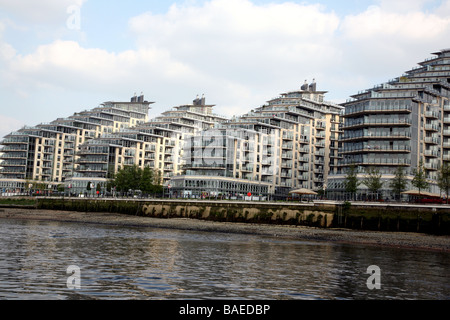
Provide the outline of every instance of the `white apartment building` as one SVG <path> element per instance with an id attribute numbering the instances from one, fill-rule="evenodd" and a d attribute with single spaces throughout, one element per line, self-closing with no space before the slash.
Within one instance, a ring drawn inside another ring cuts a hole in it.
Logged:
<path id="1" fill-rule="evenodd" d="M 186 175 L 171 178 L 171 192 L 175 195 L 200 197 L 204 195 L 242 197 L 253 193 L 260 197 L 271 197 L 285 199 L 293 189 L 302 188 L 321 190 L 326 186 L 328 175 L 337 171 L 340 126 L 342 107 L 324 100 L 326 92 L 317 90 L 317 83 L 309 84 L 305 83 L 300 90 L 281 94 L 281 96 L 271 100 L 265 105 L 243 116 L 234 118 L 220 126 L 202 133 L 188 141 L 186 148 Z M 239 189 L 233 189 L 233 183 Z"/>
<path id="2" fill-rule="evenodd" d="M 226 118 L 213 113 L 214 105 L 207 105 L 205 97 L 197 97 L 191 105 L 182 105 L 165 112 L 156 118 L 131 128 L 125 128 L 117 132 L 105 134 L 82 145 L 77 153 L 77 160 L 74 177 L 66 181 L 66 185 L 70 192 L 76 194 L 86 192 L 88 183 L 95 185 L 99 184 L 104 188 L 109 178 L 121 168 L 125 166 L 136 165 L 141 168 L 148 167 L 160 174 L 161 179 L 160 183 L 167 185 L 172 177 L 179 175 L 183 172 L 183 150 L 184 140 L 203 130 L 213 127 L 216 123 L 226 121 Z"/>
<path id="3" fill-rule="evenodd" d="M 67 118 L 60 118 L 50 123 L 41 124 L 33 127 L 25 127 L 4 137 L 0 144 L 0 190 L 4 193 L 20 193 L 27 192 L 36 187 L 36 184 L 43 184 L 47 190 L 56 190 L 58 185 L 62 184 L 73 176 L 77 163 L 77 157 L 76 153 L 82 145 L 105 134 L 109 134 L 144 123 L 148 120 L 148 113 L 151 102 L 144 101 L 144 96 L 135 96 L 128 102 L 106 102 L 91 110 L 77 113 Z"/>

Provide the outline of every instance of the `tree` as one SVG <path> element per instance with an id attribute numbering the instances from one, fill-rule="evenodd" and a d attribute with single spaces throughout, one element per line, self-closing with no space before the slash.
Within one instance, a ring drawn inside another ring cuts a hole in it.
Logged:
<path id="1" fill-rule="evenodd" d="M 441 190 L 441 191 L 445 192 L 445 193 L 447 197 L 447 202 L 448 204 L 448 200 L 450 188 L 450 167 L 448 163 L 444 163 L 441 167 L 438 174 L 438 185 Z"/>
<path id="2" fill-rule="evenodd" d="M 144 193 L 147 194 L 153 192 L 153 190 L 154 184 L 153 186 L 154 178 L 154 172 L 151 168 L 147 167 L 145 167 L 142 171 L 142 173 L 140 181 L 140 185 L 139 189 Z"/>
<path id="3" fill-rule="evenodd" d="M 370 168 L 366 170 L 366 174 L 364 178 L 362 183 L 367 187 L 372 194 L 376 194 L 376 198 L 378 199 L 378 194 L 379 190 L 383 187 L 383 183 L 381 179 L 381 174 L 379 170 L 374 168 Z"/>
<path id="4" fill-rule="evenodd" d="M 90 180 L 87 184 L 86 189 L 87 191 L 91 191 L 91 182 Z"/>
<path id="5" fill-rule="evenodd" d="M 361 183 L 358 179 L 357 174 L 357 170 L 354 164 L 352 164 L 349 169 L 346 176 L 344 184 L 345 184 L 345 188 L 347 192 L 351 193 L 353 197 L 357 191 L 358 188 Z"/>
<path id="6" fill-rule="evenodd" d="M 427 182 L 426 173 L 425 169 L 424 169 L 422 160 L 421 160 L 418 167 L 414 169 L 413 173 L 414 177 L 412 181 L 412 185 L 418 189 L 420 195 L 421 190 L 430 188 L 429 187 L 429 183 Z"/>
<path id="7" fill-rule="evenodd" d="M 396 170 L 394 179 L 391 182 L 390 187 L 394 193 L 398 198 L 399 200 L 401 197 L 401 193 L 406 190 L 407 184 L 407 182 L 405 172 L 403 167 L 399 166 Z"/>
<path id="8" fill-rule="evenodd" d="M 127 166 L 120 169 L 114 177 L 109 179 L 108 184 L 112 187 L 116 187 L 117 191 L 122 192 L 127 192 L 130 190 L 139 190 L 146 194 L 153 193 L 162 193 L 161 178 L 160 173 L 155 171 L 149 167 L 142 169 L 136 165 L 131 166 Z"/>
<path id="9" fill-rule="evenodd" d="M 115 176 L 114 183 L 115 186 L 119 192 L 127 192 L 130 190 L 137 190 L 139 189 L 142 173 L 142 169 L 135 165 L 130 166 L 126 166 L 120 169 Z"/>

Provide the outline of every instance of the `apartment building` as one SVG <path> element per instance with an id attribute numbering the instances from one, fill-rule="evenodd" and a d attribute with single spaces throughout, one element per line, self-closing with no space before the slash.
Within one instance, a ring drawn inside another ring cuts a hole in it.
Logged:
<path id="1" fill-rule="evenodd" d="M 326 91 L 318 91 L 315 81 L 310 84 L 306 83 L 297 91 L 285 93 L 243 116 L 234 118 L 220 126 L 192 138 L 186 146 L 186 176 L 174 177 L 171 181 L 171 191 L 176 195 L 197 197 L 204 194 L 215 195 L 230 195 L 244 197 L 249 194 L 254 194 L 258 197 L 266 197 L 285 199 L 293 189 L 302 188 L 321 190 L 326 184 L 329 173 L 338 170 L 339 126 L 342 107 L 324 100 Z"/>
<path id="2" fill-rule="evenodd" d="M 148 121 L 148 113 L 151 102 L 144 101 L 144 96 L 134 96 L 130 102 L 106 102 L 91 110 L 77 113 L 67 118 L 60 118 L 50 123 L 46 123 L 31 127 L 25 127 L 9 134 L 0 142 L 0 188 L 1 192 L 22 193 L 32 188 L 33 183 L 39 183 L 44 184 L 47 190 L 56 190 L 57 186 L 65 182 L 73 176 L 78 162 L 76 153 L 82 145 L 105 134 L 110 134 L 126 128 L 132 127 Z"/>
<path id="3" fill-rule="evenodd" d="M 383 198 L 392 198 L 392 192 L 389 186 L 394 176 L 396 170 L 399 166 L 404 168 L 409 182 L 413 180 L 413 172 L 422 162 L 426 171 L 427 178 L 431 186 L 429 191 L 439 194 L 440 190 L 437 186 L 438 171 L 444 161 L 450 161 L 450 108 L 449 104 L 450 90 L 450 49 L 434 53 L 435 57 L 420 62 L 418 67 L 408 71 L 400 77 L 368 90 L 362 91 L 355 95 L 343 105 L 345 109 L 341 153 L 343 158 L 338 165 L 337 174 L 332 177 L 328 186 L 329 196 L 341 198 L 345 196 L 345 177 L 351 165 L 357 168 L 359 178 L 363 179 L 368 168 L 374 167 L 380 171 L 384 185 L 381 193 Z M 362 184 L 358 193 L 359 197 L 364 198 L 368 193 L 367 188 Z M 413 187 L 409 184 L 408 189 Z"/>
<path id="4" fill-rule="evenodd" d="M 228 119 L 213 113 L 214 105 L 207 105 L 205 97 L 197 97 L 191 105 L 184 105 L 176 107 L 151 120 L 131 128 L 125 128 L 115 133 L 105 134 L 82 145 L 77 153 L 78 158 L 74 176 L 66 182 L 66 187 L 76 194 L 86 192 L 88 183 L 95 186 L 99 184 L 104 188 L 109 178 L 121 168 L 125 166 L 136 165 L 141 168 L 148 167 L 155 170 L 161 177 L 160 183 L 167 185 L 172 177 L 179 175 L 183 172 L 183 152 L 184 140 L 203 130 L 211 128 L 217 123 Z"/>

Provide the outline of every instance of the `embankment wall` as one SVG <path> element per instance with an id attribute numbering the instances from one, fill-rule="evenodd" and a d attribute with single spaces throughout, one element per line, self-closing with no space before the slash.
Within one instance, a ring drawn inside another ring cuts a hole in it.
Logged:
<path id="1" fill-rule="evenodd" d="M 297 225 L 324 228 L 341 228 L 401 232 L 416 232 L 443 235 L 450 235 L 450 206 L 429 206 L 370 204 L 355 204 L 331 202 L 311 203 L 306 204 L 300 203 L 233 202 L 229 201 L 202 201 L 168 200 L 85 199 L 73 198 L 69 199 L 53 198 L 41 198 L 37 200 L 36 209 L 43 209 L 70 211 L 95 212 L 112 212 L 146 217 L 163 218 L 184 218 L 230 222 L 277 224 Z"/>

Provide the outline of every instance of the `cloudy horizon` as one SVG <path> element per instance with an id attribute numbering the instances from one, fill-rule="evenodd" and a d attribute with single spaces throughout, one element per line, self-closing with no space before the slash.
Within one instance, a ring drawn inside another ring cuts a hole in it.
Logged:
<path id="1" fill-rule="evenodd" d="M 71 115 L 76 112 L 94 108 L 104 101 L 129 101 L 131 95 L 143 93 L 146 100 L 154 102 L 150 114 L 151 118 L 175 106 L 191 103 L 195 96 L 205 94 L 208 103 L 216 105 L 215 112 L 229 117 L 244 114 L 283 92 L 298 90 L 305 80 L 310 82 L 316 78 L 319 90 L 327 91 L 326 100 L 341 103 L 356 93 L 399 76 L 436 52 L 450 46 L 444 40 L 450 38 L 450 0 L 358 0 L 336 1 L 229 0 L 141 1 L 72 0 L 16 1 L 0 0 L 0 92 L 1 96 L 0 119 L 0 138 L 24 125 L 35 125 Z"/>

